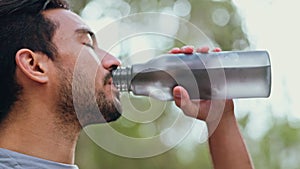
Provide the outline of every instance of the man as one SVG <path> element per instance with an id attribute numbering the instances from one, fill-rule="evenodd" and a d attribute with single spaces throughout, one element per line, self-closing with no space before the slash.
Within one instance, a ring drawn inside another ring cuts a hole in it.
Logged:
<path id="1" fill-rule="evenodd" d="M 99 48 L 94 35 L 78 15 L 70 11 L 67 3 L 63 0 L 0 0 L 0 79 L 0 168 L 14 168 L 19 169 L 23 168 L 54 169 L 74 169 L 78 167 L 74 163 L 74 155 L 77 138 L 82 127 L 90 124 L 114 121 L 120 116 L 118 92 L 112 83 L 111 72 L 121 64 L 117 59 Z M 207 122 L 209 130 L 216 127 L 214 132 L 210 131 L 209 143 L 213 161 L 215 168 L 236 168 L 241 169 L 252 168 L 251 161 L 238 128 L 234 113 L 233 100 L 227 100 L 218 126 L 213 122 Z M 211 101 L 190 101 L 188 94 L 182 87 L 178 86 L 173 89 L 175 103 L 188 115 L 197 117 L 202 120 L 207 120 L 208 112 Z M 189 47 L 181 50 L 175 49 L 170 52 L 193 52 Z M 199 52 L 208 52 L 208 48 L 202 48 Z M 94 107 L 92 103 L 95 99 L 99 106 Z M 92 93 L 96 93 L 94 97 L 90 97 Z M 201 111 L 197 112 L 200 105 Z"/>

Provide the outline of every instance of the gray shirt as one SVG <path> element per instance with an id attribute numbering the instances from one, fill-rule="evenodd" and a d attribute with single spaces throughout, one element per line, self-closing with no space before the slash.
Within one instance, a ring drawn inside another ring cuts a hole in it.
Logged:
<path id="1" fill-rule="evenodd" d="M 51 161 L 27 155 L 12 151 L 6 149 L 0 148 L 0 169 L 77 169 L 79 168 L 75 165 L 64 164 Z"/>

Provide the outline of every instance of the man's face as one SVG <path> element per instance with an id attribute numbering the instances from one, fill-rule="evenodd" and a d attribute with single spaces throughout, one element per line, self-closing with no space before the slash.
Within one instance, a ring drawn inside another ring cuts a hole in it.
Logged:
<path id="1" fill-rule="evenodd" d="M 74 117 L 74 112 L 76 112 L 79 122 L 84 126 L 90 124 L 116 120 L 120 115 L 119 111 L 120 106 L 119 99 L 119 93 L 112 83 L 111 72 L 112 68 L 120 65 L 118 60 L 98 47 L 95 37 L 88 26 L 83 22 L 79 16 L 70 11 L 62 9 L 46 10 L 43 15 L 55 22 L 58 26 L 52 41 L 57 46 L 58 54 L 54 60 L 54 64 L 56 68 L 52 79 L 56 84 L 57 88 L 57 106 L 64 119 L 71 122 Z"/>

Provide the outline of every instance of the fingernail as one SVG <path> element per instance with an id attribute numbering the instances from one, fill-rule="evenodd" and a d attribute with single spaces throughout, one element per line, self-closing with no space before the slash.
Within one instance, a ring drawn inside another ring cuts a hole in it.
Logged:
<path id="1" fill-rule="evenodd" d="M 181 94 L 175 94 L 174 97 L 179 98 L 181 98 Z"/>
<path id="2" fill-rule="evenodd" d="M 178 98 L 182 98 L 182 96 L 180 92 L 175 92 L 174 95 L 174 97 Z"/>

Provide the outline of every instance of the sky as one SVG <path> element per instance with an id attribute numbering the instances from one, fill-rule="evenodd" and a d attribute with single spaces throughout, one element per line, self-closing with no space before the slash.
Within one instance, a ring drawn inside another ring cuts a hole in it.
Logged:
<path id="1" fill-rule="evenodd" d="M 245 104 L 241 104 L 240 109 L 248 109 L 252 107 L 259 111 L 255 113 L 258 117 L 262 117 L 261 123 L 268 123 L 264 120 L 271 116 L 278 118 L 288 118 L 292 127 L 300 128 L 300 104 L 297 103 L 298 97 L 300 93 L 300 82 L 298 74 L 299 62 L 300 61 L 298 52 L 300 35 L 300 22 L 298 18 L 300 15 L 299 5 L 300 7 L 300 1 L 294 0 L 288 0 L 284 1 L 280 0 L 234 0 L 243 19 L 245 29 L 252 43 L 252 49 L 264 49 L 269 51 L 272 69 L 272 90 L 270 98 L 261 100 L 250 101 L 241 101 L 242 102 L 247 102 L 248 106 Z M 267 107 L 272 110 L 270 115 L 263 115 Z M 254 133 L 256 129 L 254 128 L 252 133 Z M 259 127 L 264 125 L 260 124 Z"/>

